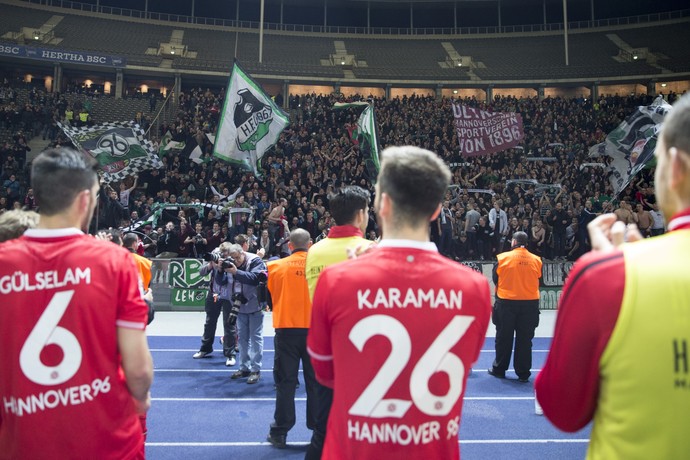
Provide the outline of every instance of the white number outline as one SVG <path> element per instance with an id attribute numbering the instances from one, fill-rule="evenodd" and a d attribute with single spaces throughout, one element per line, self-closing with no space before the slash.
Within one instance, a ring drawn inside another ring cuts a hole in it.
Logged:
<path id="1" fill-rule="evenodd" d="M 50 386 L 57 385 L 65 382 L 74 376 L 80 367 L 82 359 L 82 350 L 78 340 L 72 332 L 58 325 L 64 314 L 70 302 L 75 291 L 71 290 L 55 293 L 22 347 L 19 358 L 22 371 L 27 378 L 33 382 L 41 385 Z M 62 349 L 63 357 L 61 362 L 54 366 L 46 366 L 40 359 L 41 352 L 47 345 L 55 345 Z"/>
<path id="2" fill-rule="evenodd" d="M 431 416 L 445 416 L 450 412 L 462 393 L 465 367 L 461 359 L 449 350 L 465 335 L 475 317 L 461 315 L 455 316 L 436 338 L 416 364 L 410 377 L 409 388 L 412 401 L 401 399 L 383 399 L 409 361 L 411 353 L 411 338 L 406 328 L 398 319 L 385 315 L 372 315 L 361 320 L 350 330 L 349 339 L 361 353 L 368 340 L 377 335 L 383 335 L 391 344 L 391 350 L 386 360 L 369 384 L 348 411 L 349 415 L 377 418 L 391 417 L 402 418 L 413 403 L 422 412 Z M 450 383 L 448 394 L 439 396 L 432 394 L 428 385 L 432 375 L 438 372 L 447 373 Z"/>

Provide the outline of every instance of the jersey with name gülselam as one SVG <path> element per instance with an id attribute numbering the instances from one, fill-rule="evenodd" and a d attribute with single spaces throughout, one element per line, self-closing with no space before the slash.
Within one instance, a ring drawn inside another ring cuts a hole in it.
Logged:
<path id="1" fill-rule="evenodd" d="M 131 458 L 139 452 L 143 441 L 140 423 L 121 368 L 117 340 L 117 327 L 145 329 L 147 309 L 142 297 L 134 261 L 126 250 L 86 235 L 72 235 L 51 237 L 24 237 L 0 245 L 0 331 L 3 359 L 0 365 L 0 396 L 2 400 L 0 423 L 0 459 L 9 458 Z"/>
<path id="2" fill-rule="evenodd" d="M 411 458 L 439 458 L 450 459 L 459 457 L 458 432 L 466 379 L 471 366 L 476 360 L 484 340 L 490 315 L 490 294 L 487 280 L 481 275 L 432 251 L 418 249 L 381 247 L 359 259 L 328 267 L 322 273 L 314 296 L 312 322 L 308 343 L 317 376 L 325 384 L 333 377 L 334 399 L 328 423 L 324 458 L 398 458 L 401 454 Z"/>

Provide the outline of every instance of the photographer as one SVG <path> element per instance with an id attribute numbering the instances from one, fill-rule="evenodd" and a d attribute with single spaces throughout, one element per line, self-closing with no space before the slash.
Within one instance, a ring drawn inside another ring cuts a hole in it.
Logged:
<path id="1" fill-rule="evenodd" d="M 184 244 L 188 246 L 189 250 L 187 251 L 189 256 L 195 258 L 201 258 L 207 251 L 208 241 L 203 235 L 203 230 L 201 222 L 197 222 L 195 226 L 195 233 L 189 236 L 184 240 Z"/>
<path id="2" fill-rule="evenodd" d="M 213 352 L 213 344 L 218 318 L 223 312 L 223 327 L 224 331 L 223 344 L 223 353 L 226 358 L 226 366 L 233 366 L 236 362 L 235 355 L 237 311 L 233 314 L 231 301 L 234 283 L 233 276 L 227 272 L 226 267 L 232 263 L 228 260 L 231 243 L 223 243 L 218 249 L 213 252 L 204 255 L 205 264 L 198 270 L 201 277 L 211 273 L 210 288 L 205 303 L 206 318 L 200 350 L 192 356 L 196 359 L 205 358 Z"/>
<path id="3" fill-rule="evenodd" d="M 247 384 L 255 384 L 259 380 L 262 361 L 263 345 L 263 315 L 261 303 L 264 299 L 258 294 L 264 289 L 267 278 L 267 269 L 263 261 L 257 255 L 245 252 L 240 245 L 234 244 L 229 246 L 226 272 L 230 278 L 232 308 L 237 310 L 237 325 L 239 333 L 239 350 L 240 354 L 239 369 L 230 378 L 235 379 L 248 377 Z M 226 247 L 227 243 L 223 243 L 220 247 Z"/>

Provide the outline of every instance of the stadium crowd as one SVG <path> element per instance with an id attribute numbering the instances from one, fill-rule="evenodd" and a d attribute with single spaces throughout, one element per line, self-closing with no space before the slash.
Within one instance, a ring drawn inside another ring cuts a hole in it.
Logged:
<path id="1" fill-rule="evenodd" d="M 600 141 L 639 106 L 652 103 L 651 96 L 601 96 L 595 101 L 584 98 L 519 98 L 498 96 L 489 104 L 474 98 L 461 99 L 460 103 L 495 112 L 518 112 L 523 116 L 525 139 L 522 147 L 483 157 L 467 158 L 459 157 L 450 99 L 414 95 L 390 100 L 374 98 L 380 146 L 412 144 L 437 152 L 451 167 L 453 175 L 441 217 L 429 225 L 432 237 L 444 255 L 457 260 L 489 260 L 508 247 L 512 233 L 522 230 L 530 236 L 529 249 L 545 258 L 574 260 L 589 249 L 585 225 L 599 213 L 615 210 L 621 220 L 637 223 L 647 235 L 663 232 L 663 219 L 656 206 L 651 171 L 645 170 L 621 193 L 615 197 L 603 167 L 591 163 L 604 160 L 588 158 L 589 148 Z M 359 113 L 352 109 L 333 110 L 334 102 L 373 98 L 310 94 L 290 97 L 288 102 L 291 124 L 264 158 L 262 178 L 212 158 L 213 146 L 207 135 L 215 132 L 223 105 L 224 91 L 196 88 L 179 95 L 177 116 L 151 135 L 159 142 L 169 132 L 173 140 L 202 147 L 202 159 L 189 160 L 189 150 L 167 149 L 160 171 L 143 171 L 139 177 L 105 185 L 100 197 L 97 228 L 121 228 L 144 222 L 135 228 L 142 232 L 142 251 L 151 258 L 161 254 L 192 258 L 240 235 L 247 235 L 251 252 L 264 248 L 266 258 L 287 253 L 287 233 L 297 227 L 307 230 L 315 241 L 324 237 L 333 223 L 328 210 L 328 197 L 342 185 L 357 184 L 373 193 L 373 179 L 352 133 Z M 27 136 L 40 135 L 53 141 L 51 145 L 70 145 L 54 123 L 67 114 L 90 109 L 89 97 L 69 103 L 64 96 L 31 89 L 26 104 L 16 100 L 17 90 L 4 84 L 0 96 L 0 126 L 16 134 L 0 147 L 3 186 L 0 196 L 1 209 L 35 208 L 26 171 Z M 372 209 L 366 237 L 374 240 L 380 232 Z M 156 216 L 155 226 L 145 219 L 154 211 Z"/>

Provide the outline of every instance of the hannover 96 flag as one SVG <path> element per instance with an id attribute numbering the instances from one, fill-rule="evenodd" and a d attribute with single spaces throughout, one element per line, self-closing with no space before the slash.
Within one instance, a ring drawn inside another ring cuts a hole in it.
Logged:
<path id="1" fill-rule="evenodd" d="M 75 128 L 57 123 L 77 149 L 95 158 L 103 172 L 103 181 L 108 182 L 121 180 L 140 171 L 161 168 L 163 165 L 156 153 L 153 144 L 145 138 L 145 134 L 142 128 L 133 122 L 111 122 L 89 127 Z"/>
<path id="2" fill-rule="evenodd" d="M 665 101 L 662 96 L 658 96 L 650 106 L 641 106 L 614 130 L 607 135 L 605 141 L 590 148 L 589 157 L 596 157 L 607 156 L 612 159 L 606 168 L 610 182 L 616 195 L 625 189 L 635 175 L 654 159 L 654 152 L 659 132 L 666 114 L 672 110 L 672 106 Z"/>
<path id="3" fill-rule="evenodd" d="M 350 133 L 353 143 L 358 144 L 370 178 L 374 181 L 377 176 L 380 169 L 379 148 L 374 106 L 367 102 L 360 101 L 348 103 L 334 103 L 334 109 L 340 109 L 363 106 L 365 107 L 358 119 L 356 131 Z"/>
<path id="4" fill-rule="evenodd" d="M 270 149 L 277 141 L 281 132 L 289 123 L 289 118 L 245 71 L 235 62 L 230 77 L 220 121 L 215 140 L 213 156 L 250 169 L 259 177 L 260 161 L 266 151 Z"/>

